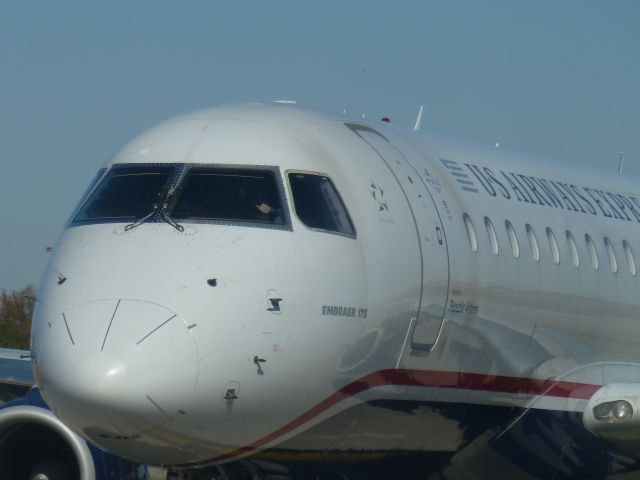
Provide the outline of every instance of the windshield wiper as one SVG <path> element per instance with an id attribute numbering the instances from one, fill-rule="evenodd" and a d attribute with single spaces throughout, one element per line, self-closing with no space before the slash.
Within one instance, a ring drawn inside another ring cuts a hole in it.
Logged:
<path id="1" fill-rule="evenodd" d="M 162 219 L 163 220 L 170 225 L 180 232 L 184 232 L 184 227 L 169 216 L 167 212 L 168 206 L 172 197 L 175 193 L 176 189 L 172 188 L 165 197 L 162 207 L 159 212 Z"/>
<path id="2" fill-rule="evenodd" d="M 177 231 L 182 232 L 184 231 L 184 227 L 171 218 L 166 212 L 168 202 L 164 201 L 162 209 L 158 210 L 157 205 L 154 205 L 154 209 L 148 214 L 133 223 L 126 225 L 124 228 L 125 231 L 129 231 L 135 228 L 144 223 L 150 219 L 158 213 L 163 221 L 164 221 L 176 229 Z"/>
<path id="3" fill-rule="evenodd" d="M 144 223 L 150 219 L 159 212 L 161 219 L 173 227 L 180 232 L 184 232 L 184 227 L 171 218 L 166 212 L 167 206 L 167 202 L 164 202 L 162 209 L 158 212 L 157 205 L 154 205 L 154 209 L 148 214 L 133 223 L 126 225 L 124 228 L 125 231 L 129 231 L 135 228 Z"/>
<path id="4" fill-rule="evenodd" d="M 151 218 L 157 213 L 158 207 L 157 209 L 157 204 L 154 204 L 153 209 L 150 213 L 141 218 L 133 223 L 126 225 L 124 228 L 125 231 L 129 231 L 138 226 L 144 223 Z"/>
<path id="5" fill-rule="evenodd" d="M 173 227 L 180 232 L 184 232 L 184 227 L 178 223 L 167 214 L 168 206 L 176 191 L 175 187 L 170 188 L 167 184 L 158 197 L 160 201 L 153 204 L 153 210 L 138 220 L 125 226 L 123 230 L 129 231 L 148 221 L 158 214 L 161 219 Z"/>
<path id="6" fill-rule="evenodd" d="M 160 212 L 160 214 L 162 219 L 167 223 L 176 229 L 177 231 L 182 232 L 184 231 L 184 227 L 169 216 L 164 209 Z"/>

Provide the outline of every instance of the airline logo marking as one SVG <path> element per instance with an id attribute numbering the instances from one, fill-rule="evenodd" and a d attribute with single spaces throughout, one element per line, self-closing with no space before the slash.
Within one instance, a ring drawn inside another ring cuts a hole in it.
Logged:
<path id="1" fill-rule="evenodd" d="M 461 186 L 462 190 L 476 193 L 480 193 L 475 186 L 471 179 L 460 166 L 456 162 L 449 160 L 444 159 L 440 159 L 441 161 L 447 168 L 458 183 Z"/>
<path id="2" fill-rule="evenodd" d="M 440 159 L 464 191 L 480 193 L 477 186 L 478 182 L 486 194 L 507 200 L 543 206 L 620 220 L 640 222 L 640 199 L 634 196 L 601 190 L 593 187 L 589 187 L 512 172 L 499 171 L 495 172 L 484 166 L 466 163 L 461 165 L 453 160 Z M 468 173 L 472 175 L 474 182 Z"/>

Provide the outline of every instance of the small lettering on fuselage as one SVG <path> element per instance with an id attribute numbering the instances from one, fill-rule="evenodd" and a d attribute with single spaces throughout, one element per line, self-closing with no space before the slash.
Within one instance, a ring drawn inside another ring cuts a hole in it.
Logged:
<path id="1" fill-rule="evenodd" d="M 451 313 L 455 313 L 471 315 L 476 315 L 479 310 L 479 306 L 473 302 L 457 301 L 450 299 L 448 311 Z"/>
<path id="2" fill-rule="evenodd" d="M 357 308 L 348 306 L 322 305 L 322 316 L 335 316 L 350 317 L 367 318 L 367 309 L 361 308 Z"/>

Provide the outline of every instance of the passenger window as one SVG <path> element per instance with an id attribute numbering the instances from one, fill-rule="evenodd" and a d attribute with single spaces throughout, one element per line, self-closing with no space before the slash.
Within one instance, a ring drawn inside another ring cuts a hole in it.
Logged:
<path id="1" fill-rule="evenodd" d="M 478 249 L 477 237 L 476 236 L 475 229 L 469 215 L 465 213 L 463 215 L 463 219 L 464 223 L 467 233 L 470 244 L 471 250 L 476 253 Z"/>
<path id="2" fill-rule="evenodd" d="M 518 241 L 515 230 L 513 226 L 510 221 L 506 220 L 505 225 L 511 245 L 513 256 L 516 258 L 518 258 L 520 254 Z"/>
<path id="3" fill-rule="evenodd" d="M 323 175 L 303 173 L 289 173 L 288 177 L 291 189 L 295 211 L 300 220 L 308 227 L 349 236 L 354 238 L 356 233 L 348 212 L 338 193 L 330 179 Z"/>
<path id="4" fill-rule="evenodd" d="M 612 272 L 616 273 L 618 269 L 617 262 L 614 249 L 612 244 L 608 237 L 605 237 L 604 240 L 605 245 L 608 255 Z"/>
<path id="5" fill-rule="evenodd" d="M 587 245 L 591 257 L 593 268 L 598 271 L 599 265 L 598 256 L 596 247 L 594 242 L 589 234 L 585 234 L 585 241 Z"/>
<path id="6" fill-rule="evenodd" d="M 636 274 L 636 268 L 634 256 L 631 247 L 627 241 L 623 241 L 623 246 L 628 264 L 629 271 L 631 275 L 635 276 Z"/>
<path id="7" fill-rule="evenodd" d="M 499 251 L 499 248 L 496 233 L 493 225 L 491 221 L 488 217 L 484 217 L 484 221 L 487 232 L 489 238 L 492 251 L 494 255 L 498 255 Z"/>
<path id="8" fill-rule="evenodd" d="M 540 259 L 540 252 L 537 239 L 534 232 L 533 228 L 527 223 L 525 227 L 530 244 L 532 255 L 535 261 L 538 262 Z"/>
<path id="9" fill-rule="evenodd" d="M 572 259 L 574 267 L 579 267 L 580 261 L 576 243 L 574 238 L 571 232 L 567 230 L 566 233 L 566 238 L 570 254 L 571 254 Z"/>
<path id="10" fill-rule="evenodd" d="M 244 222 L 282 225 L 286 224 L 286 212 L 284 211 L 274 171 L 242 168 L 202 167 L 193 167 L 188 171 L 179 187 L 178 197 L 171 214 L 174 219 L 207 220 L 230 222 Z"/>
<path id="11" fill-rule="evenodd" d="M 552 252 L 553 260 L 556 265 L 560 263 L 559 251 L 556 239 L 554 234 L 550 227 L 546 227 L 546 232 L 551 252 Z"/>

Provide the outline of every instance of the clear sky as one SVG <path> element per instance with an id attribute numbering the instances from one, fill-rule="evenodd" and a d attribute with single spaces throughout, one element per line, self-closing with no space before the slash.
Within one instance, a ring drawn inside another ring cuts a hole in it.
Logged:
<path id="1" fill-rule="evenodd" d="M 640 1 L 541 0 L 537 1 L 319 1 L 160 1 L 60 2 L 5 0 L 0 5 L 0 287 L 13 290 L 38 281 L 46 261 L 45 246 L 55 242 L 62 226 L 87 183 L 100 166 L 124 141 L 159 121 L 185 111 L 226 103 L 294 99 L 304 106 L 335 112 L 346 111 L 373 119 L 388 115 L 397 125 L 412 127 L 419 104 L 426 104 L 425 127 L 491 145 L 497 141 L 514 149 L 615 171 L 619 151 L 625 150 L 626 173 L 640 174 Z"/>

